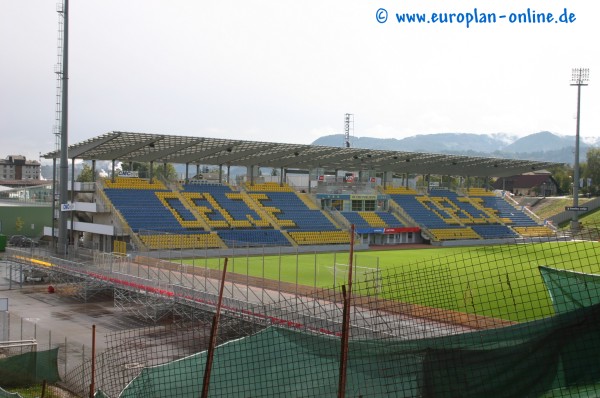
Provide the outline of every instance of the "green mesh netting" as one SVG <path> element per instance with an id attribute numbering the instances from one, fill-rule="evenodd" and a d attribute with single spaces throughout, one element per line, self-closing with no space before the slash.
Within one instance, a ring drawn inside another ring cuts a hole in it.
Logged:
<path id="1" fill-rule="evenodd" d="M 31 352 L 6 358 L 0 359 L 0 386 L 5 387 L 18 387 L 31 385 L 41 383 L 45 380 L 49 383 L 53 383 L 59 380 L 58 366 L 57 362 L 58 348 L 47 350 L 48 351 Z"/>
<path id="2" fill-rule="evenodd" d="M 600 379 L 600 305 L 594 305 L 545 319 L 507 327 L 435 338 L 404 341 L 388 340 L 350 341 L 346 396 L 379 397 L 536 397 L 555 389 L 598 383 Z M 334 397 L 337 391 L 340 348 L 340 339 L 275 327 L 271 327 L 252 336 L 224 344 L 216 348 L 210 385 L 210 397 L 244 396 L 249 397 Z M 122 392 L 121 397 L 163 397 L 171 394 L 180 397 L 196 397 L 200 394 L 206 357 L 204 352 L 167 364 L 144 369 Z"/>
<path id="3" fill-rule="evenodd" d="M 600 275 L 582 273 L 578 272 L 563 270 L 540 266 L 539 269 L 545 284 L 550 294 L 553 306 L 556 313 L 564 313 L 576 309 L 589 306 L 600 303 Z"/>

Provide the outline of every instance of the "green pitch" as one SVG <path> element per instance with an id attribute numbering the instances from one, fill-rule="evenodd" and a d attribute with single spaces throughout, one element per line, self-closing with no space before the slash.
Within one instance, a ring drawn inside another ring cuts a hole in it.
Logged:
<path id="1" fill-rule="evenodd" d="M 374 295 L 372 275 L 377 275 L 377 294 L 385 298 L 399 301 L 517 321 L 537 319 L 553 314 L 551 303 L 537 267 L 542 265 L 588 273 L 600 273 L 600 242 L 549 242 L 545 243 L 432 249 L 356 252 L 354 262 L 357 267 L 354 292 Z M 317 288 L 339 286 L 345 275 L 344 270 L 349 262 L 349 254 L 340 252 L 275 256 L 239 257 L 229 259 L 228 272 L 243 274 L 309 286 Z M 196 266 L 222 269 L 223 259 L 188 259 L 183 262 Z M 338 273 L 334 284 L 334 267 Z"/>

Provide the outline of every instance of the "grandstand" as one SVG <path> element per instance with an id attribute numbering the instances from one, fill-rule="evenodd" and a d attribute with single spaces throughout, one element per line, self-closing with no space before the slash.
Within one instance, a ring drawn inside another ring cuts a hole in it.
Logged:
<path id="1" fill-rule="evenodd" d="M 337 245 L 349 243 L 348 226 L 353 224 L 356 231 L 370 243 L 387 242 L 380 235 L 420 232 L 434 242 L 512 239 L 519 237 L 551 237 L 554 232 L 546 226 L 537 224 L 530 216 L 501 197 L 491 195 L 486 191 L 471 191 L 472 196 L 464 196 L 448 189 L 433 189 L 427 195 L 404 189 L 391 188 L 378 195 L 336 195 L 337 200 L 342 203 L 343 211 L 335 212 L 328 207 L 332 195 L 320 194 L 310 198 L 302 197 L 287 184 L 266 183 L 244 184 L 234 189 L 225 183 L 192 183 L 170 190 L 164 184 L 131 177 L 122 177 L 104 182 L 105 196 L 127 226 L 148 249 L 181 248 L 181 249 L 271 246 Z M 374 202 L 381 203 L 379 210 L 366 211 L 374 208 Z"/>
<path id="2" fill-rule="evenodd" d="M 467 191 L 468 196 L 461 196 L 449 189 L 433 189 L 427 195 L 408 190 L 398 190 L 393 188 L 386 191 L 401 210 L 407 214 L 436 241 L 480 239 L 511 239 L 519 236 L 536 237 L 553 235 L 554 231 L 543 225 L 539 225 L 523 210 L 510 203 L 503 197 L 497 196 L 492 192 L 481 189 L 474 189 Z"/>
<path id="3" fill-rule="evenodd" d="M 129 245 L 127 250 L 212 249 L 247 247 L 281 247 L 348 246 L 350 225 L 354 225 L 360 245 L 396 245 L 408 243 L 456 244 L 551 236 L 554 232 L 513 203 L 483 187 L 407 187 L 394 182 L 393 172 L 468 175 L 513 175 L 519 171 L 548 167 L 552 163 L 346 148 L 335 148 L 173 136 L 113 132 L 70 146 L 70 157 L 93 160 L 154 161 L 185 164 L 187 172 L 180 182 L 164 180 L 151 174 L 140 177 L 133 172 L 99 181 L 92 187 L 74 192 L 75 212 L 71 242 L 79 235 L 91 245 L 105 251 L 114 251 L 113 241 L 126 241 Z M 188 177 L 189 164 L 217 164 L 219 180 L 206 180 Z M 278 180 L 266 180 L 257 173 L 257 163 L 280 170 Z M 293 185 L 289 176 L 299 169 L 313 173 L 305 185 Z M 236 164 L 247 166 L 248 174 L 239 181 L 230 178 L 229 167 Z M 356 177 L 347 180 L 345 170 L 353 170 L 357 162 L 369 161 L 370 170 L 349 173 Z M 327 179 L 319 177 L 313 170 L 335 176 Z M 45 158 L 56 158 L 58 153 L 48 153 Z M 226 164 L 228 173 L 222 172 Z"/>

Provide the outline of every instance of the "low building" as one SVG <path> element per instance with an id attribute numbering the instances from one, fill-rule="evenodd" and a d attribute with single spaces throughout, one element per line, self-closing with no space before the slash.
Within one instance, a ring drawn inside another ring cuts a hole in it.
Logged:
<path id="1" fill-rule="evenodd" d="M 512 193 L 517 196 L 555 196 L 558 192 L 558 184 L 549 172 L 541 172 L 539 173 L 526 173 L 524 174 L 498 178 L 493 185 L 494 189 L 504 190 Z"/>

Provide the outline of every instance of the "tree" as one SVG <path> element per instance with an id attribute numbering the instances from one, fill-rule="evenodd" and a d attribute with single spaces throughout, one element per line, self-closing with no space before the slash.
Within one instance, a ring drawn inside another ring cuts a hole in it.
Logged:
<path id="1" fill-rule="evenodd" d="M 587 152 L 587 160 L 585 170 L 582 174 L 583 178 L 591 179 L 591 186 L 587 191 L 593 194 L 598 194 L 600 182 L 600 148 L 590 148 Z"/>
<path id="2" fill-rule="evenodd" d="M 154 170 L 154 175 L 158 177 L 158 176 L 162 176 L 165 179 L 171 181 L 177 180 L 178 175 L 173 165 L 171 164 L 166 164 L 166 169 L 163 164 L 156 166 Z"/>
<path id="3" fill-rule="evenodd" d="M 167 180 L 177 180 L 178 175 L 173 165 L 171 164 L 167 164 L 166 170 L 163 164 L 153 165 L 153 173 L 152 173 L 154 177 L 161 177 Z M 143 163 L 138 162 L 134 162 L 130 165 L 129 163 L 123 163 L 121 167 L 123 171 L 137 171 L 140 178 L 150 178 L 150 163 L 145 162 Z"/>
<path id="4" fill-rule="evenodd" d="M 549 169 L 550 173 L 551 171 L 552 176 L 558 185 L 558 189 L 559 193 L 566 194 L 570 194 L 571 190 L 572 175 L 573 171 L 571 167 L 566 165 L 562 165 Z"/>
<path id="5" fill-rule="evenodd" d="M 95 180 L 95 176 L 91 166 L 86 163 L 84 163 L 81 171 L 79 175 L 76 180 L 78 182 L 94 182 Z"/>

